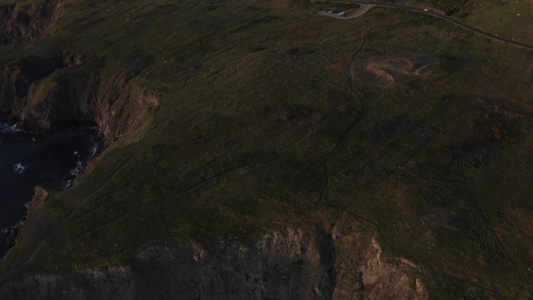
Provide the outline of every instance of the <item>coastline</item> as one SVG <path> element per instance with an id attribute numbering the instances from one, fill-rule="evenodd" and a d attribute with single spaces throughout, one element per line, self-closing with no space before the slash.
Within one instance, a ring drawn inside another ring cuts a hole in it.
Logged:
<path id="1" fill-rule="evenodd" d="M 16 244 L 16 237 L 19 229 L 27 219 L 38 187 L 44 190 L 62 190 L 70 188 L 77 177 L 83 173 L 89 161 L 95 158 L 102 150 L 104 143 L 93 124 L 81 124 L 70 126 L 44 136 L 37 136 L 24 133 L 13 125 L 0 123 L 0 180 L 0 206 L 2 213 L 0 217 L 0 261 L 4 258 L 10 248 Z"/>

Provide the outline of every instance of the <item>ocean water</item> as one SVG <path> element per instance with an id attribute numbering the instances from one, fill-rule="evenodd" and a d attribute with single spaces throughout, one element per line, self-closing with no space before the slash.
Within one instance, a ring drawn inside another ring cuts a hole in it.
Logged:
<path id="1" fill-rule="evenodd" d="M 27 215 L 27 206 L 33 197 L 33 188 L 38 185 L 46 188 L 63 189 L 68 188 L 74 178 L 84 165 L 96 154 L 98 143 L 91 134 L 88 126 L 75 126 L 64 129 L 45 136 L 36 136 L 25 134 L 17 130 L 14 126 L 10 126 L 0 123 L 0 259 L 5 255 L 6 251 L 4 236 L 8 228 L 15 228 L 21 225 Z"/>

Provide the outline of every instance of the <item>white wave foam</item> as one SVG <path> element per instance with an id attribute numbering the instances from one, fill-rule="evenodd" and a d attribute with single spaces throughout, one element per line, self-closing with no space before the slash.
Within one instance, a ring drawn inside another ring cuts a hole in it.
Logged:
<path id="1" fill-rule="evenodd" d="M 91 157 L 95 157 L 96 153 L 98 149 L 98 145 L 99 144 L 95 143 L 94 144 L 91 148 Z"/>
<path id="2" fill-rule="evenodd" d="M 69 189 L 71 186 L 72 188 L 73 182 L 74 181 L 70 179 L 66 181 L 61 188 L 64 189 Z"/>
<path id="3" fill-rule="evenodd" d="M 79 175 L 80 172 L 82 168 L 82 163 L 81 161 L 77 161 L 76 166 L 77 167 L 75 167 L 71 170 L 70 170 L 69 174 L 73 176 L 75 176 Z"/>
<path id="4" fill-rule="evenodd" d="M 21 130 L 17 129 L 17 125 L 16 124 L 12 125 L 4 124 L 5 123 L 0 123 L 0 132 L 4 133 L 8 133 L 21 132 Z"/>
<path id="5" fill-rule="evenodd" d="M 27 167 L 21 164 L 22 163 L 18 163 L 13 166 L 13 171 L 20 174 L 24 172 L 26 168 Z"/>
<path id="6" fill-rule="evenodd" d="M 2 236 L 6 234 L 8 230 L 8 229 L 13 228 L 17 228 L 21 227 L 24 223 L 27 217 L 26 215 L 24 218 L 4 228 L 0 231 L 0 235 Z"/>
<path id="7" fill-rule="evenodd" d="M 23 205 L 24 206 L 26 210 L 26 214 L 23 218 L 12 224 L 4 228 L 0 231 L 0 236 L 2 236 L 6 234 L 9 228 L 18 228 L 22 226 L 26 220 L 28 216 L 29 208 L 32 202 L 32 200 L 30 200 Z"/>
<path id="8" fill-rule="evenodd" d="M 24 223 L 24 222 L 26 219 L 26 217 L 24 217 L 24 218 L 18 221 L 14 224 L 9 227 L 13 228 L 17 228 L 21 227 Z"/>

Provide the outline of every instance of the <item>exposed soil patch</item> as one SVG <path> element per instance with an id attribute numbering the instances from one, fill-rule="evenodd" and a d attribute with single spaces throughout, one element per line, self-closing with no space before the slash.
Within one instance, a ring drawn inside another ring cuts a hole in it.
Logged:
<path id="1" fill-rule="evenodd" d="M 441 62 L 441 59 L 431 56 L 407 55 L 409 56 L 397 56 L 391 57 L 387 56 L 366 58 L 366 59 L 356 60 L 353 66 L 353 71 L 368 84 L 383 87 L 391 83 L 398 81 L 403 81 L 411 79 L 428 77 L 433 74 L 433 67 Z"/>
<path id="2" fill-rule="evenodd" d="M 427 214 L 423 217 L 425 221 L 434 226 L 440 226 L 454 230 L 459 230 L 459 228 L 465 225 L 466 220 L 465 216 L 466 212 L 460 209 L 455 210 L 433 209 Z"/>

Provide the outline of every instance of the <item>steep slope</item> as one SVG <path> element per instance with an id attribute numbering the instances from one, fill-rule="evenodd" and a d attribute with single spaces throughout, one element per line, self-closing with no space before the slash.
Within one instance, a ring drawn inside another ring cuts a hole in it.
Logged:
<path id="1" fill-rule="evenodd" d="M 68 7 L 74 5 L 83 5 L 83 3 L 62 3 L 55 1 L 45 1 L 37 3 L 4 4 L 4 20 L 2 37 L 6 44 L 14 43 L 23 44 L 22 46 L 13 46 L 6 49 L 8 53 L 0 78 L 1 93 L 0 104 L 0 114 L 9 122 L 13 123 L 17 122 L 24 131 L 39 134 L 47 133 L 75 123 L 86 122 L 94 122 L 100 129 L 106 140 L 112 141 L 138 125 L 150 107 L 158 104 L 157 96 L 152 92 L 146 91 L 135 79 L 141 70 L 117 69 L 109 72 L 103 62 L 84 49 L 69 48 L 70 31 L 64 32 L 71 24 L 64 24 L 66 18 L 71 19 L 70 11 L 58 9 L 64 4 Z M 55 29 L 59 34 L 55 39 L 37 40 L 49 36 Z M 21 52 L 16 50 L 28 43 L 32 45 L 30 50 Z M 55 43 L 63 44 L 65 48 L 56 48 Z M 48 44 L 43 46 L 33 46 L 40 43 Z M 61 17 L 59 24 L 55 23 Z"/>
<path id="2" fill-rule="evenodd" d="M 21 1 L 10 3 L 0 4 L 0 45 L 29 42 L 40 38 L 52 35 L 54 31 L 54 25 L 60 13 L 61 5 L 60 1 Z"/>
<path id="3" fill-rule="evenodd" d="M 88 167 L 70 190 L 51 192 L 20 230 L 16 245 L 0 264 L 0 295 L 7 297 L 111 298 L 119 293 L 141 299 L 153 297 L 240 297 L 367 298 L 528 298 L 533 291 L 531 202 L 533 171 L 531 153 L 533 54 L 529 51 L 489 40 L 439 19 L 392 9 L 374 8 L 360 19 L 341 21 L 315 15 L 314 10 L 326 5 L 284 1 L 134 1 L 64 1 L 54 37 L 0 47 L 3 72 L 3 114 L 33 130 L 45 132 L 69 123 L 92 119 L 113 144 Z M 37 77 L 23 63 L 33 56 L 46 63 Z"/>
<path id="4" fill-rule="evenodd" d="M 393 297 L 399 299 L 428 299 L 427 291 L 421 281 L 414 276 L 418 267 L 404 259 L 390 259 L 383 256 L 379 245 L 373 238 L 370 243 L 360 234 L 335 233 L 333 237 L 325 230 L 293 230 L 289 228 L 281 232 L 271 232 L 244 243 L 234 240 L 223 240 L 204 246 L 194 242 L 172 247 L 151 247 L 138 254 L 138 262 L 133 265 L 113 266 L 102 268 L 81 268 L 67 275 L 40 274 L 31 276 L 23 281 L 9 284 L 0 291 L 1 298 L 15 298 L 21 295 L 34 299 L 60 298 L 77 299 L 157 299 L 263 299 L 267 298 L 286 299 L 389 299 Z"/>

